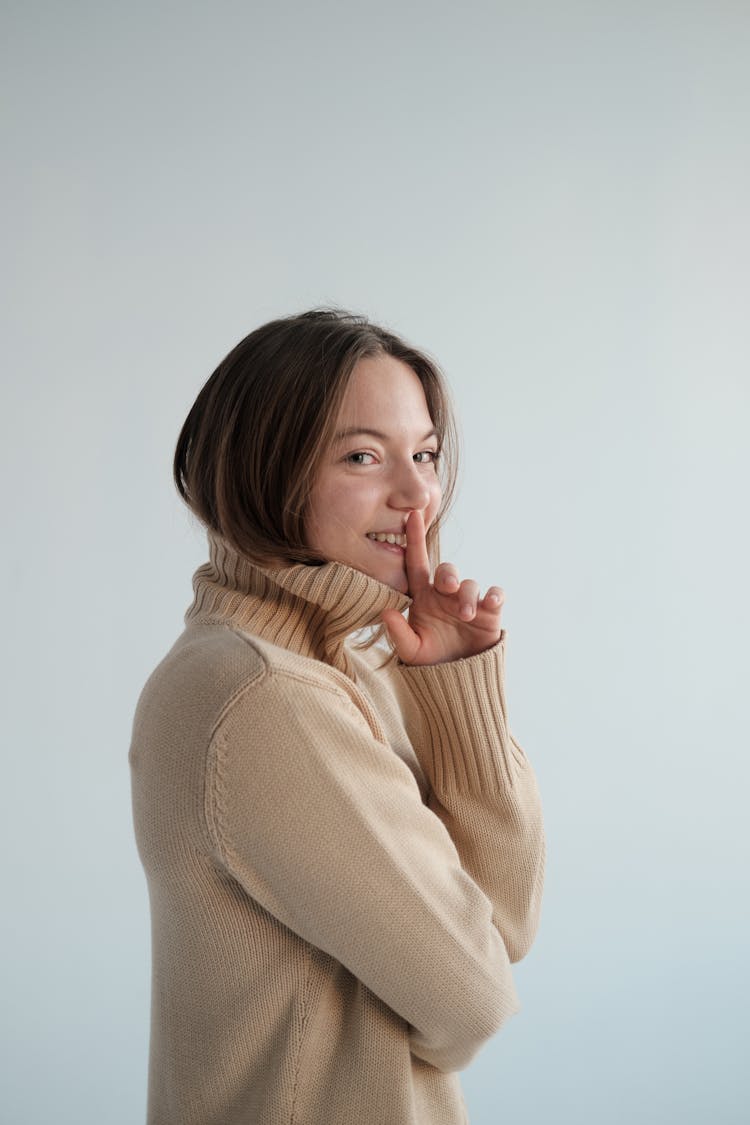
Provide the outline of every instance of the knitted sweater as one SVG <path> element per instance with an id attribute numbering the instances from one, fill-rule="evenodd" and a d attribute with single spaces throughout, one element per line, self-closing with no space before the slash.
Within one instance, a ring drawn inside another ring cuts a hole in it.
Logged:
<path id="1" fill-rule="evenodd" d="M 544 860 L 542 818 L 534 773 L 508 727 L 504 682 L 505 630 L 496 646 L 472 658 L 420 668 L 386 663 L 377 648 L 363 654 L 346 641 L 354 630 L 377 622 L 384 607 L 407 608 L 408 597 L 340 563 L 264 570 L 252 565 L 216 536 L 209 535 L 210 562 L 197 570 L 185 630 L 149 678 L 137 704 L 130 755 L 136 840 L 148 881 L 152 921 L 152 999 L 148 1125 L 458 1125 L 467 1121 L 457 1073 L 519 1007 L 509 965 L 528 952 L 538 924 Z"/>

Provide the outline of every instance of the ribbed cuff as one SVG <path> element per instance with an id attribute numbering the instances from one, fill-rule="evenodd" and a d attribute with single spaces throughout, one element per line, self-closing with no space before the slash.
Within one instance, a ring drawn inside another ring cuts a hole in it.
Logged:
<path id="1" fill-rule="evenodd" d="M 504 682 L 506 630 L 503 630 L 497 645 L 476 656 L 440 664 L 421 666 L 398 664 L 399 672 L 414 698 L 422 720 L 422 731 L 410 732 L 416 753 L 436 792 L 500 793 L 513 788 L 515 778 L 527 765 L 527 759 L 508 729 Z"/>

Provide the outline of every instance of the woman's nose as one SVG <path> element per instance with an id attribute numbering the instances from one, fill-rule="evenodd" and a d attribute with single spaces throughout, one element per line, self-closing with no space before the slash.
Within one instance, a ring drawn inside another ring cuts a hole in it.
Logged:
<path id="1" fill-rule="evenodd" d="M 391 506 L 398 509 L 409 510 L 417 509 L 422 510 L 426 509 L 430 501 L 430 493 L 416 466 L 412 463 L 399 472 L 394 473 L 391 489 L 390 502 Z"/>

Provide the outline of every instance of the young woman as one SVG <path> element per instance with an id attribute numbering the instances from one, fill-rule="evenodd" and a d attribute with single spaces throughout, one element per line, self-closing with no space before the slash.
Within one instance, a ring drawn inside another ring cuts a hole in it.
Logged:
<path id="1" fill-rule="evenodd" d="M 176 487 L 208 531 L 210 561 L 197 571 L 185 630 L 148 680 L 137 705 L 130 756 L 136 833 L 151 900 L 153 972 L 148 1122 L 159 1125 L 459 1125 L 467 1120 L 457 1072 L 519 1007 L 509 966 L 528 952 L 538 924 L 545 855 L 540 804 L 532 768 L 508 727 L 504 682 L 503 590 L 485 591 L 437 559 L 438 533 L 454 480 L 452 419 L 442 376 L 429 358 L 377 325 L 338 310 L 318 310 L 269 323 L 247 336 L 222 362 L 201 391 L 180 434 L 175 457 Z"/>

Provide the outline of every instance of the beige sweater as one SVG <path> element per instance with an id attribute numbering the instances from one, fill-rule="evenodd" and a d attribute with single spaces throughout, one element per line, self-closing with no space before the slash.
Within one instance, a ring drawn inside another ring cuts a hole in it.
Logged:
<path id="1" fill-rule="evenodd" d="M 346 640 L 359 627 L 375 623 L 384 607 L 406 608 L 410 599 L 340 563 L 263 572 L 210 535 L 211 561 L 197 571 L 185 630 L 146 683 L 137 707 L 130 755 L 136 839 L 148 880 L 152 918 L 152 1009 L 148 1122 L 152 1125 L 453 1125 L 468 1121 L 456 1073 L 519 1007 L 509 964 L 526 954 L 538 926 L 545 849 L 540 804 L 533 770 L 509 730 L 503 680 L 505 631 L 496 647 L 470 659 L 421 668 L 382 664 L 382 651 L 356 652 Z"/>

